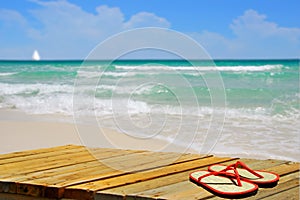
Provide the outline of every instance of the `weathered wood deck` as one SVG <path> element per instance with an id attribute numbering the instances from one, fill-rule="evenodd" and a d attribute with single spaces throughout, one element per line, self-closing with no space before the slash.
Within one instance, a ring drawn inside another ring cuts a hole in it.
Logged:
<path id="1" fill-rule="evenodd" d="M 226 164 L 235 162 L 238 158 L 222 158 L 211 156 L 203 156 L 191 154 L 165 153 L 130 150 L 106 149 L 93 149 L 93 155 L 88 152 L 86 148 L 81 146 L 68 145 L 58 147 L 26 151 L 0 155 L 0 199 L 77 199 L 81 200 L 88 199 L 136 199 L 140 200 L 145 199 L 182 199 L 186 200 L 191 199 L 221 199 L 189 181 L 189 173 L 198 169 L 207 169 L 207 166 L 216 163 L 221 163 Z M 239 159 L 255 169 L 263 169 L 278 173 L 281 177 L 279 183 L 276 187 L 264 189 L 260 188 L 257 194 L 246 199 L 299 199 L 299 163 L 275 160 L 267 160 Z M 93 156 L 94 155 L 102 161 L 100 162 Z M 128 172 L 132 169 L 134 172 Z M 127 169 L 124 171 L 120 168 Z"/>

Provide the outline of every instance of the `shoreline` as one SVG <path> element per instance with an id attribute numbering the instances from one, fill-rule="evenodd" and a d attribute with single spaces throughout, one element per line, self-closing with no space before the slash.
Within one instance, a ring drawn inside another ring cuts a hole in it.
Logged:
<path id="1" fill-rule="evenodd" d="M 94 124 L 84 124 L 76 125 L 72 116 L 67 116 L 60 114 L 38 115 L 32 114 L 28 114 L 19 110 L 0 109 L 0 127 L 2 134 L 2 138 L 0 144 L 0 154 L 10 153 L 12 152 L 51 147 L 73 144 L 74 145 L 80 145 L 91 148 L 98 147 L 120 149 L 143 150 L 161 152 L 194 153 L 198 154 L 200 153 L 190 147 L 181 146 L 174 144 L 170 141 L 154 138 L 136 138 L 113 129 L 100 127 Z M 244 152 L 239 151 L 238 147 L 232 146 L 225 146 L 219 142 L 209 154 L 222 157 L 228 157 L 252 158 L 264 160 L 265 159 L 274 159 L 300 162 L 299 161 L 296 156 L 284 154 L 277 154 L 275 153 L 281 149 L 274 150 L 273 155 L 267 155 L 271 152 L 262 152 L 253 150 Z"/>

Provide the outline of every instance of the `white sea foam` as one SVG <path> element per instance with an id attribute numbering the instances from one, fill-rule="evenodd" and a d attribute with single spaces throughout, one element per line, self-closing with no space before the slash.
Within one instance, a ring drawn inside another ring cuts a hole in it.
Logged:
<path id="1" fill-rule="evenodd" d="M 73 91 L 73 87 L 72 85 L 68 85 L 48 84 L 44 84 L 40 83 L 34 84 L 16 84 L 0 83 L 0 89 L 1 87 L 0 95 L 7 95 L 18 94 L 27 93 L 30 91 L 38 91 L 39 94 L 48 94 L 58 92 L 56 93 L 71 92 Z"/>
<path id="2" fill-rule="evenodd" d="M 120 77 L 131 77 L 136 75 L 138 73 L 134 72 L 104 72 L 103 75 L 104 76 Z"/>
<path id="3" fill-rule="evenodd" d="M 77 74 L 78 77 L 80 78 L 84 77 L 85 78 L 99 78 L 103 73 L 104 72 L 90 71 L 78 71 Z"/>
<path id="4" fill-rule="evenodd" d="M 10 72 L 4 73 L 5 72 L 1 73 L 0 72 L 0 76 L 9 76 L 19 73 L 17 72 Z"/>
<path id="5" fill-rule="evenodd" d="M 41 84 L 42 83 L 34 84 L 14 84 L 0 83 L 0 89 L 1 87 L 0 95 L 2 98 L 2 102 L 0 103 L 0 107 L 5 108 L 17 108 L 30 113 L 39 114 L 59 113 L 70 114 L 72 113 L 72 96 L 73 86 L 69 85 Z"/>
<path id="6" fill-rule="evenodd" d="M 135 71 L 170 71 L 174 70 L 183 71 L 230 71 L 238 72 L 249 71 L 267 71 L 275 69 L 279 69 L 283 67 L 283 65 L 271 65 L 251 66 L 160 66 L 162 65 L 156 66 L 151 66 L 147 65 L 139 66 L 124 66 L 118 65 L 120 66 L 116 66 L 116 69 L 122 70 Z"/>
<path id="7" fill-rule="evenodd" d="M 79 71 L 78 74 L 78 78 L 83 78 L 81 77 L 88 78 L 93 78 L 110 77 L 131 77 L 136 75 L 139 73 L 130 71 L 128 72 L 121 72 L 105 71 Z"/>

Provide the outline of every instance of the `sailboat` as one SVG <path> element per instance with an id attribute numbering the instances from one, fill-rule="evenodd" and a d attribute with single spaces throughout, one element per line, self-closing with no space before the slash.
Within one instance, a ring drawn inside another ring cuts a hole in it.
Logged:
<path id="1" fill-rule="evenodd" d="M 32 57 L 33 60 L 38 61 L 40 60 L 40 56 L 37 50 L 34 50 Z"/>

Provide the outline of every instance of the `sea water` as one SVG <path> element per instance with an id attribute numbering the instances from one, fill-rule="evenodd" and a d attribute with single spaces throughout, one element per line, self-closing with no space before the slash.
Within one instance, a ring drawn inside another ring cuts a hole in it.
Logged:
<path id="1" fill-rule="evenodd" d="M 300 161 L 299 154 L 300 139 L 299 72 L 299 60 L 231 60 L 197 61 L 190 62 L 182 60 L 118 60 L 113 62 L 99 61 L 0 61 L 0 108 L 20 110 L 33 115 L 50 114 L 60 114 L 68 116 L 77 115 L 95 117 L 101 126 L 111 128 L 130 135 L 144 139 L 155 137 L 177 145 L 186 146 L 200 152 L 205 141 L 215 141 L 210 146 L 210 152 L 219 155 L 228 155 L 295 160 Z M 181 139 L 175 139 L 179 134 Z"/>

